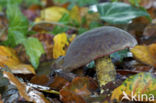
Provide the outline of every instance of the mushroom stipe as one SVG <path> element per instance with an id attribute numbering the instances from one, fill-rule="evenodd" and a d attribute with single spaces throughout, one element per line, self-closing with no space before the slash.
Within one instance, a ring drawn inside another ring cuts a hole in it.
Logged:
<path id="1" fill-rule="evenodd" d="M 65 72 L 69 72 L 87 64 L 91 61 L 94 60 L 96 61 L 96 64 L 98 64 L 102 65 L 103 61 L 110 61 L 109 66 L 110 66 L 114 69 L 107 68 L 109 67 L 107 65 L 103 65 L 105 67 L 99 66 L 95 66 L 97 67 L 96 70 L 102 70 L 100 71 L 104 72 L 99 74 L 98 71 L 96 72 L 99 81 L 104 81 L 103 83 L 99 82 L 100 83 L 100 87 L 110 81 L 114 80 L 116 74 L 114 66 L 110 59 L 110 58 L 105 57 L 108 56 L 112 53 L 117 51 L 122 50 L 126 48 L 131 48 L 138 44 L 136 40 L 132 35 L 125 31 L 121 29 L 115 27 L 109 26 L 104 26 L 102 27 L 96 28 L 92 30 L 90 30 L 78 36 L 70 45 L 65 56 L 55 62 L 52 66 L 52 70 L 57 70 L 57 69 L 61 70 Z M 102 75 L 101 74 L 105 75 L 106 71 L 107 72 L 111 74 L 109 78 L 112 78 L 108 80 L 104 76 L 105 80 L 100 80 L 99 75 Z M 99 62 L 100 62 L 102 63 L 98 63 Z"/>

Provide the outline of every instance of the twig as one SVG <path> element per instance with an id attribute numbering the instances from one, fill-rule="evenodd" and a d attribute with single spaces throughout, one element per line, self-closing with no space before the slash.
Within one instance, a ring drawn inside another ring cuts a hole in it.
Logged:
<path id="1" fill-rule="evenodd" d="M 42 22 L 35 23 L 30 29 L 31 31 L 33 27 L 37 25 L 46 24 L 56 25 L 64 27 L 68 27 L 69 29 L 78 30 L 78 28 L 67 25 L 61 24 L 63 23 L 53 22 L 41 21 Z"/>

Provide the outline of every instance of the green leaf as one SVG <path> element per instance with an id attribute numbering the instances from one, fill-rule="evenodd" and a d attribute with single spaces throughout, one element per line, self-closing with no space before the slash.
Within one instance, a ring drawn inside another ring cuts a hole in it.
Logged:
<path id="1" fill-rule="evenodd" d="M 131 22 L 132 20 L 133 19 L 141 16 L 145 16 L 146 17 L 151 21 L 151 17 L 150 16 L 145 9 L 141 8 L 137 8 L 125 3 L 119 2 L 108 2 L 106 3 L 98 4 L 97 7 L 98 11 L 100 15 L 100 18 L 105 21 L 112 24 L 127 24 Z"/>
<path id="2" fill-rule="evenodd" d="M 44 52 L 43 46 L 42 45 L 38 39 L 34 38 L 27 38 L 29 23 L 27 19 L 22 13 L 19 7 L 19 6 L 18 2 L 13 3 L 12 0 L 8 0 L 7 5 L 7 10 L 6 12 L 9 24 L 8 27 L 8 37 L 7 41 L 4 42 L 5 45 L 8 45 L 14 47 L 19 44 L 23 44 L 25 48 L 26 52 L 30 59 L 30 61 L 35 68 L 37 68 L 39 64 L 39 61 L 40 57 Z M 11 4 L 12 3 L 14 4 Z"/>
<path id="3" fill-rule="evenodd" d="M 15 4 L 11 5 L 10 2 L 7 6 L 7 16 L 9 24 L 8 29 L 8 39 L 9 40 L 5 41 L 5 44 L 12 46 L 16 46 L 18 44 L 22 43 L 22 41 L 26 39 L 26 35 L 28 30 L 28 26 L 29 24 L 27 19 L 26 18 L 21 12 L 17 4 Z"/>
<path id="4" fill-rule="evenodd" d="M 25 42 L 23 42 L 26 52 L 30 59 L 31 64 L 36 68 L 37 68 L 39 64 L 40 56 L 44 53 L 44 49 L 43 46 L 38 39 L 30 37 L 31 38 L 26 39 Z"/>

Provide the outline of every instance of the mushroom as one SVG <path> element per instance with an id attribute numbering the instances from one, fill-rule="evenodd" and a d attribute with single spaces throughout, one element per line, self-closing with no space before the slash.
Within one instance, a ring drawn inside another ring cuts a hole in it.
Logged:
<path id="1" fill-rule="evenodd" d="M 109 59 L 109 55 L 117 51 L 122 50 L 126 48 L 130 48 L 134 47 L 137 43 L 136 39 L 130 34 L 127 32 L 118 28 L 110 26 L 105 26 L 97 28 L 86 32 L 77 37 L 70 45 L 65 56 L 58 60 L 52 67 L 53 68 L 61 70 L 67 72 L 69 72 L 78 68 L 94 60 L 95 60 L 96 67 L 96 71 L 97 77 L 99 81 L 100 87 L 111 81 L 115 79 L 116 73 L 115 67 L 114 66 L 110 58 Z M 98 75 L 102 72 L 103 76 Z"/>

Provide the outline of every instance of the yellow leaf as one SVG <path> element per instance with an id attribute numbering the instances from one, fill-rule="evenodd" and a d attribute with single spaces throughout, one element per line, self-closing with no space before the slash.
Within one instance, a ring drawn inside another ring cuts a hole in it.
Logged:
<path id="1" fill-rule="evenodd" d="M 152 55 L 150 50 L 148 46 L 146 46 L 140 45 L 141 46 L 137 45 L 139 46 L 135 46 L 135 47 L 131 49 L 131 51 L 136 59 L 137 59 L 143 63 L 153 66 L 155 66 L 156 68 L 156 57 L 155 59 L 153 55 Z"/>
<path id="2" fill-rule="evenodd" d="M 0 66 L 3 67 L 8 66 L 10 70 L 14 73 L 16 73 L 20 74 L 18 73 L 27 74 L 31 74 L 31 73 L 35 74 L 34 68 L 30 65 L 24 64 L 22 63 L 16 55 L 15 50 L 14 50 L 11 48 L 3 46 L 0 46 Z"/>
<path id="3" fill-rule="evenodd" d="M 59 33 L 61 34 L 57 34 L 54 38 L 53 40 L 54 40 L 53 54 L 53 58 L 57 59 L 58 57 L 63 56 L 66 54 L 66 50 L 64 48 L 69 45 L 69 42 L 68 42 L 66 33 Z"/>
<path id="4" fill-rule="evenodd" d="M 45 9 L 41 11 L 41 17 L 44 21 L 51 22 L 58 22 L 65 13 L 69 14 L 69 11 L 66 9 L 61 7 L 53 6 L 54 7 L 50 7 Z M 39 21 L 39 20 L 40 19 L 36 20 Z"/>
<path id="5" fill-rule="evenodd" d="M 149 50 L 151 54 L 155 59 L 156 61 L 156 43 L 152 43 L 154 44 L 149 45 Z"/>
<path id="6" fill-rule="evenodd" d="M 80 10 L 78 6 L 74 6 L 70 12 L 70 14 L 71 18 L 79 23 L 81 23 L 81 21 Z"/>

